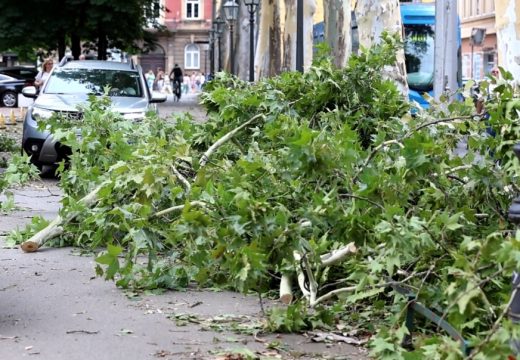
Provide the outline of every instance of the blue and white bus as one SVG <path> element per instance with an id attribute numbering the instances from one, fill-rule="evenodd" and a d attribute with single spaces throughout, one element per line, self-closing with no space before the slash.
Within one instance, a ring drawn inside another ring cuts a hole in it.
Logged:
<path id="1" fill-rule="evenodd" d="M 418 103 L 424 108 L 428 108 L 429 104 L 421 94 L 427 93 L 433 97 L 434 76 L 435 72 L 434 66 L 435 18 L 435 5 L 432 3 L 401 3 L 400 7 L 402 22 L 404 30 L 404 43 L 405 59 L 410 100 Z M 357 52 L 359 45 L 357 33 L 357 24 L 354 13 L 352 13 L 352 49 L 353 53 Z M 314 26 L 314 38 L 315 44 L 324 40 L 324 25 L 322 21 Z M 460 25 L 458 25 L 458 73 L 453 75 L 457 77 L 460 87 L 462 82 L 461 73 L 461 52 Z"/>

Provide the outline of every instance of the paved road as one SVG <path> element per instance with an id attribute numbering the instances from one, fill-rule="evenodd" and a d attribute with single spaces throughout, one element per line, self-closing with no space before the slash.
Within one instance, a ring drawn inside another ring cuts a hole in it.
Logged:
<path id="1" fill-rule="evenodd" d="M 199 291 L 195 289 L 185 292 L 169 292 L 159 295 L 144 294 L 128 296 L 114 285 L 95 276 L 93 257 L 80 255 L 77 249 L 45 249 L 36 253 L 25 254 L 18 248 L 6 248 L 4 240 L 7 233 L 25 225 L 37 214 L 51 220 L 57 215 L 60 205 L 61 193 L 56 180 L 48 179 L 34 182 L 14 191 L 17 210 L 0 214 L 0 359 L 15 360 L 30 358 L 46 360 L 78 360 L 217 359 L 232 359 L 220 356 L 230 349 L 240 350 L 248 349 L 257 353 L 283 359 L 367 359 L 366 352 L 362 349 L 341 343 L 329 344 L 312 342 L 309 337 L 301 335 L 260 335 L 256 337 L 229 332 L 232 323 L 224 321 L 226 315 L 234 316 L 234 322 L 248 327 L 262 320 L 257 297 L 228 292 Z M 204 119 L 204 111 L 197 106 L 197 97 L 191 94 L 177 104 L 170 100 L 159 106 L 163 116 L 178 111 L 189 111 L 198 120 Z M 192 319 L 182 326 L 170 318 Z M 224 330 L 220 332 L 208 328 L 210 323 Z M 277 350 L 269 350 L 268 345 L 277 342 Z M 272 306 L 275 302 L 268 302 L 265 306 Z"/>

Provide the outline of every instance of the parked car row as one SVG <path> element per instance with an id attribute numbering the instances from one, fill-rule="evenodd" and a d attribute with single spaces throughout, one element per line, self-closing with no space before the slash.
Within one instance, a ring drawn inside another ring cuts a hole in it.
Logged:
<path id="1" fill-rule="evenodd" d="M 7 107 L 17 107 L 18 94 L 20 94 L 23 88 L 27 86 L 31 86 L 34 84 L 34 80 L 37 74 L 37 70 L 35 68 L 23 67 L 9 67 L 5 68 L 0 68 L 0 105 Z"/>

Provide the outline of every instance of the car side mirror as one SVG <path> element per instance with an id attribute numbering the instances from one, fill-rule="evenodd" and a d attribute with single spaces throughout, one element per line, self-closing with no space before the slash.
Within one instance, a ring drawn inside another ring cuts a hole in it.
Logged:
<path id="1" fill-rule="evenodd" d="M 151 98 L 150 103 L 162 103 L 166 101 L 167 100 L 167 96 L 168 95 L 157 92 L 152 92 L 151 94 Z"/>
<path id="2" fill-rule="evenodd" d="M 27 86 L 29 87 L 25 87 L 22 89 L 22 93 L 25 97 L 30 98 L 35 98 L 39 95 L 38 94 L 36 87 L 32 86 Z"/>

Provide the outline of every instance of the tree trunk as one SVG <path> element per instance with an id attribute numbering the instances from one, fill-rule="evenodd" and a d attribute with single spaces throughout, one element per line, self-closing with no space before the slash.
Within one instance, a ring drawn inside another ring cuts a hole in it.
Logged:
<path id="1" fill-rule="evenodd" d="M 280 0 L 266 0 L 261 3 L 260 10 L 260 22 L 258 31 L 259 35 L 255 59 L 255 65 L 256 79 L 263 77 L 268 77 L 281 73 L 281 45 L 282 43 L 280 21 Z"/>
<path id="2" fill-rule="evenodd" d="M 292 71 L 296 70 L 296 42 L 297 20 L 296 14 L 297 10 L 297 0 L 285 0 L 285 21 L 283 41 L 283 58 L 282 71 Z"/>
<path id="3" fill-rule="evenodd" d="M 355 13 L 358 26 L 359 40 L 360 46 L 367 48 L 379 43 L 381 34 L 386 30 L 391 33 L 398 33 L 402 40 L 402 24 L 398 0 L 358 0 Z M 396 84 L 404 96 L 408 97 L 408 87 L 406 79 L 406 69 L 405 64 L 404 49 L 400 49 L 397 54 L 397 60 L 395 65 L 385 70 L 386 76 L 394 80 Z"/>
<path id="4" fill-rule="evenodd" d="M 236 24 L 236 30 L 235 61 L 235 70 L 238 77 L 244 80 L 248 80 L 249 76 L 250 32 L 250 28 L 249 13 L 247 7 L 240 1 L 239 15 Z"/>
<path id="5" fill-rule="evenodd" d="M 79 35 L 75 33 L 71 34 L 71 51 L 74 58 L 75 59 L 77 60 L 81 54 L 81 39 Z"/>
<path id="6" fill-rule="evenodd" d="M 66 47 L 65 38 L 64 36 L 61 36 L 58 41 L 58 56 L 60 60 L 65 56 Z"/>
<path id="7" fill-rule="evenodd" d="M 495 0 L 495 9 L 497 36 L 498 58 L 498 64 L 505 69 L 513 74 L 513 76 L 517 82 L 520 82 L 520 55 L 518 51 L 520 48 L 520 4 L 515 0 Z"/>
<path id="8" fill-rule="evenodd" d="M 107 53 L 108 41 L 106 35 L 104 31 L 100 30 L 99 32 L 98 39 L 98 60 L 106 60 L 107 58 Z"/>
<path id="9" fill-rule="evenodd" d="M 313 49 L 314 45 L 313 38 L 313 17 L 316 11 L 316 0 L 304 0 L 304 22 L 303 26 L 304 36 L 304 71 L 310 68 L 312 64 L 313 56 Z"/>
<path id="10" fill-rule="evenodd" d="M 331 53 L 335 65 L 340 68 L 345 67 L 352 50 L 351 31 L 351 4 L 350 0 L 325 0 L 324 8 L 325 24 L 325 38 L 327 43 L 331 49 Z"/>

